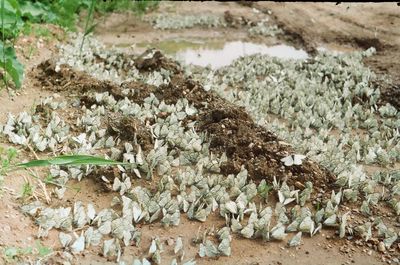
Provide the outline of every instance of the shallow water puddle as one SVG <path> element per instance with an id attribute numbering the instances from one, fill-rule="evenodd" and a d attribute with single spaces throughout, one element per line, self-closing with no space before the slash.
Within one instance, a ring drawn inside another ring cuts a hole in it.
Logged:
<path id="1" fill-rule="evenodd" d="M 168 54 L 174 54 L 176 58 L 186 64 L 191 64 L 204 67 L 209 65 L 213 70 L 231 64 L 234 60 L 243 56 L 247 56 L 257 54 L 269 55 L 283 59 L 308 59 L 308 54 L 303 50 L 298 50 L 291 46 L 285 45 L 268 46 L 249 42 L 236 41 L 230 42 L 209 42 L 203 43 L 199 42 L 177 41 L 170 41 L 154 44 L 156 45 L 143 44 L 140 46 L 151 46 L 159 49 Z"/>
<path id="2" fill-rule="evenodd" d="M 256 54 L 261 54 L 268 55 L 284 59 L 305 59 L 309 57 L 306 52 L 302 50 L 297 50 L 293 47 L 285 45 L 268 46 L 246 42 L 237 41 L 226 43 L 222 49 L 216 50 L 209 49 L 187 50 L 179 52 L 176 55 L 177 59 L 181 60 L 186 64 L 191 64 L 201 66 L 205 66 L 210 65 L 214 69 L 229 65 L 236 59 L 240 57 Z"/>

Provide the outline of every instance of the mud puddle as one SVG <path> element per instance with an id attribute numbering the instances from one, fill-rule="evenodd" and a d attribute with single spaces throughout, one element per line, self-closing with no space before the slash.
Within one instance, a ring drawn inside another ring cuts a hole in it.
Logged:
<path id="1" fill-rule="evenodd" d="M 222 40 L 204 41 L 172 40 L 168 40 L 156 43 L 143 43 L 138 45 L 138 47 L 155 48 L 159 49 L 165 53 L 170 55 L 174 55 L 176 59 L 188 65 L 191 64 L 203 67 L 209 66 L 213 69 L 217 69 L 230 64 L 235 60 L 243 56 L 247 56 L 255 54 L 260 54 L 267 55 L 283 59 L 308 59 L 308 54 L 303 50 L 294 49 L 296 48 L 284 44 L 269 46 L 250 42 L 236 41 L 226 42 Z"/>

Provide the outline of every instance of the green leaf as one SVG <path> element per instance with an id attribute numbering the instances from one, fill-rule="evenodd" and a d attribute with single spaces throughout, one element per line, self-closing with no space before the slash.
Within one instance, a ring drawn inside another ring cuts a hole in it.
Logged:
<path id="1" fill-rule="evenodd" d="M 37 242 L 37 248 L 39 255 L 39 256 L 44 257 L 48 255 L 54 251 L 52 249 L 41 244 L 41 242 Z"/>
<path id="2" fill-rule="evenodd" d="M 4 255 L 9 259 L 14 259 L 18 254 L 18 248 L 14 247 L 7 247 L 4 251 Z"/>
<path id="3" fill-rule="evenodd" d="M 21 18 L 21 14 L 19 5 L 17 1 L 15 0 L 6 0 L 1 4 L 4 4 L 4 8 L 5 9 L 1 8 L 0 12 L 2 15 L 1 19 L 2 25 L 1 32 L 3 32 L 5 38 L 16 37 L 19 30 L 23 25 L 23 22 Z"/>
<path id="4" fill-rule="evenodd" d="M 98 23 L 94 23 L 96 24 L 91 25 L 85 32 L 84 36 L 86 36 L 94 31 L 95 27 L 99 24 Z"/>
<path id="5" fill-rule="evenodd" d="M 22 16 L 25 17 L 29 18 L 30 21 L 40 22 L 43 16 L 47 14 L 45 13 L 48 12 L 48 8 L 43 4 L 39 2 L 36 2 L 32 3 L 31 1 L 27 1 L 22 3 L 20 8 Z"/>
<path id="6" fill-rule="evenodd" d="M 22 82 L 24 76 L 23 72 L 24 72 L 23 66 L 17 59 L 16 54 L 14 48 L 10 46 L 6 47 L 4 45 L 0 40 L 0 67 L 5 67 L 5 69 L 6 73 L 10 75 L 13 81 L 17 88 L 21 88 Z"/>
<path id="7" fill-rule="evenodd" d="M 21 167 L 25 168 L 45 166 L 54 165 L 68 165 L 72 166 L 87 165 L 123 165 L 129 163 L 119 162 L 98 157 L 86 155 L 64 155 L 60 156 L 51 159 L 43 160 L 35 160 L 25 163 L 17 164 L 17 167 Z"/>

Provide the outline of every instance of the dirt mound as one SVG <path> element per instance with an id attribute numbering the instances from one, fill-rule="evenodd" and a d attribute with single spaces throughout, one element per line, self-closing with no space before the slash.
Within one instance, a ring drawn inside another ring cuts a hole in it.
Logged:
<path id="1" fill-rule="evenodd" d="M 160 51 L 151 49 L 149 49 L 146 51 L 141 55 L 135 59 L 134 58 L 136 68 L 140 71 L 153 71 L 157 70 L 158 71 L 162 68 L 170 71 L 174 73 L 178 73 L 179 72 L 179 68 L 176 63 L 166 58 Z"/>
<path id="2" fill-rule="evenodd" d="M 249 177 L 257 181 L 267 177 L 270 182 L 274 176 L 281 180 L 285 180 L 289 183 L 312 181 L 314 186 L 323 188 L 334 180 L 333 175 L 312 162 L 305 159 L 302 165 L 285 167 L 280 160 L 289 155 L 295 153 L 291 147 L 284 143 L 274 134 L 255 124 L 244 108 L 236 106 L 226 101 L 215 93 L 205 91 L 199 83 L 185 76 L 173 61 L 165 57 L 158 51 L 150 53 L 147 51 L 135 60 L 137 67 L 145 71 L 150 71 L 168 67 L 175 70 L 169 84 L 156 87 L 136 81 L 124 83 L 120 86 L 109 81 L 100 81 L 84 73 L 76 71 L 67 66 L 63 65 L 59 71 L 55 72 L 55 64 L 47 61 L 39 65 L 39 74 L 37 78 L 43 86 L 59 91 L 68 91 L 72 90 L 82 92 L 92 91 L 103 92 L 107 91 L 114 96 L 117 100 L 126 97 L 139 104 L 152 93 L 160 100 L 164 100 L 168 104 L 175 104 L 180 98 L 185 98 L 199 110 L 201 114 L 187 117 L 191 120 L 198 121 L 197 132 L 207 132 L 211 141 L 210 151 L 220 154 L 226 153 L 228 160 L 221 168 L 224 174 L 238 174 L 243 164 L 249 172 Z M 139 121 L 131 117 L 122 116 L 116 117 L 109 117 L 108 132 L 124 140 L 132 141 L 136 139 L 145 151 L 151 149 L 153 145 L 151 135 Z M 93 98 L 79 94 L 82 103 L 88 106 L 95 104 Z M 130 88 L 129 94 L 123 94 L 122 90 Z"/>
<path id="3" fill-rule="evenodd" d="M 294 150 L 289 146 L 282 143 L 277 136 L 261 127 L 256 125 L 248 114 L 241 108 L 225 104 L 219 107 L 215 106 L 199 117 L 199 131 L 205 131 L 210 135 L 211 141 L 210 149 L 214 152 L 221 153 L 225 152 L 229 160 L 220 167 L 224 174 L 238 174 L 243 164 L 248 171 L 250 177 L 255 181 L 259 181 L 266 177 L 271 182 L 274 176 L 281 180 L 286 180 L 289 184 L 293 184 L 297 181 L 304 183 L 307 181 L 312 181 L 316 187 L 323 187 L 327 184 L 333 181 L 333 176 L 316 165 L 309 161 L 304 161 L 301 166 L 297 166 L 285 167 L 280 160 L 290 154 L 294 154 Z"/>
<path id="4" fill-rule="evenodd" d="M 120 87 L 113 83 L 109 81 L 103 81 L 92 77 L 86 73 L 74 70 L 70 67 L 66 65 L 61 65 L 59 70 L 56 72 L 56 63 L 51 59 L 43 62 L 39 64 L 34 74 L 40 85 L 46 89 L 47 89 L 59 92 L 62 91 L 76 92 L 83 93 L 89 91 L 105 92 L 107 91 L 111 93 L 116 99 L 123 99 L 125 95 L 123 95 Z"/>
<path id="5" fill-rule="evenodd" d="M 239 28 L 241 26 L 247 26 L 245 25 L 255 26 L 256 24 L 256 23 L 247 19 L 243 16 L 237 17 L 232 14 L 229 10 L 228 10 L 224 12 L 224 19 L 226 23 L 229 27 L 235 28 Z"/>
<path id="6" fill-rule="evenodd" d="M 114 115 L 108 118 L 108 126 L 107 130 L 110 135 L 118 136 L 120 139 L 133 142 L 135 141 L 142 147 L 144 151 L 150 151 L 153 147 L 153 140 L 150 131 L 146 129 L 146 127 L 138 120 L 134 118 L 129 116 L 118 115 Z"/>

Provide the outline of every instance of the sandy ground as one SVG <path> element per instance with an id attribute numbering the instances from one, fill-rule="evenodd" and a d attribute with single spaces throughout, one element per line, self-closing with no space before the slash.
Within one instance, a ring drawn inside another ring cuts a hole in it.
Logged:
<path id="1" fill-rule="evenodd" d="M 378 53 L 366 61 L 367 65 L 380 74 L 389 74 L 393 80 L 388 89 L 393 89 L 400 84 L 400 31 L 398 27 L 400 23 L 399 7 L 394 4 L 344 4 L 336 6 L 332 3 L 325 4 L 315 3 L 302 4 L 298 3 L 279 3 L 259 2 L 252 5 L 264 12 L 271 11 L 274 21 L 287 32 L 286 37 L 280 38 L 265 38 L 255 40 L 267 44 L 289 43 L 310 51 L 322 44 L 340 49 L 364 49 L 370 46 L 376 46 Z M 198 264 L 314 264 L 386 264 L 381 260 L 383 255 L 364 245 L 358 246 L 352 241 L 332 239 L 333 231 L 324 230 L 323 233 L 311 238 L 304 236 L 302 245 L 295 249 L 287 249 L 286 242 L 276 243 L 263 243 L 258 241 L 235 238 L 232 244 L 232 257 L 215 259 L 196 259 Z M 248 36 L 242 28 L 221 28 L 204 29 L 200 28 L 170 31 L 153 30 L 151 26 L 128 14 L 114 14 L 105 18 L 96 30 L 97 37 L 108 45 L 132 44 L 143 42 L 151 42 L 174 38 L 201 39 L 248 40 Z M 17 172 L 9 175 L 6 179 L 0 207 L 0 247 L 15 246 L 23 247 L 34 246 L 37 228 L 30 219 L 22 215 L 18 209 L 21 200 L 15 199 L 21 191 L 24 178 L 37 182 L 24 172 Z M 29 73 L 30 69 L 53 55 L 56 50 L 55 46 L 56 40 L 44 43 L 32 57 L 23 60 L 28 73 L 23 89 L 12 98 L 4 90 L 0 92 L 0 121 L 5 122 L 7 112 L 17 113 L 21 111 L 30 111 L 33 105 L 41 98 L 52 93 L 35 85 Z M 123 256 L 129 260 L 148 250 L 152 236 L 157 235 L 164 241 L 171 237 L 182 236 L 186 250 L 185 261 L 195 257 L 199 247 L 189 244 L 198 229 L 217 228 L 224 226 L 220 218 L 212 217 L 205 223 L 194 222 L 183 219 L 178 228 L 163 229 L 159 224 L 142 226 L 143 237 L 141 248 L 133 247 L 127 248 Z M 205 13 L 222 14 L 228 10 L 234 16 L 243 16 L 251 20 L 256 20 L 263 15 L 253 13 L 252 8 L 234 3 L 185 3 L 180 4 L 162 3 L 159 10 L 180 13 Z M 107 207 L 112 194 L 100 193 L 90 180 L 86 179 L 80 183 L 71 183 L 81 187 L 80 192 L 69 192 L 63 200 L 52 200 L 52 205 L 71 205 L 73 200 L 81 200 L 85 202 L 95 202 L 96 208 Z M 76 257 L 74 264 L 108 264 L 104 258 L 99 256 L 100 249 L 91 249 Z M 60 249 L 56 231 L 41 243 L 55 250 Z M 169 262 L 174 257 L 172 247 L 167 245 L 163 255 L 163 262 Z M 20 44 L 22 50 L 35 43 L 37 39 L 30 39 Z M 60 252 L 55 252 L 54 258 L 47 264 L 56 264 Z M 40 197 L 44 194 L 39 185 L 35 194 Z M 4 261 L 0 255 L 0 264 Z M 44 157 L 51 154 L 40 154 Z M 29 157 L 18 157 L 24 159 Z"/>

